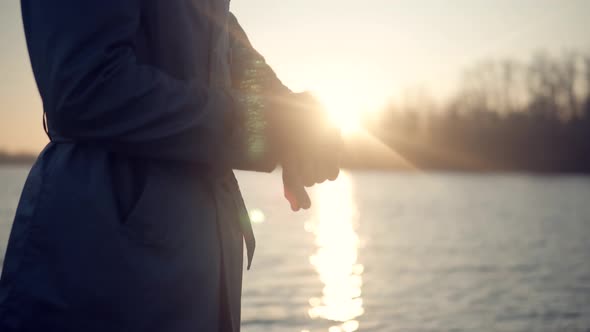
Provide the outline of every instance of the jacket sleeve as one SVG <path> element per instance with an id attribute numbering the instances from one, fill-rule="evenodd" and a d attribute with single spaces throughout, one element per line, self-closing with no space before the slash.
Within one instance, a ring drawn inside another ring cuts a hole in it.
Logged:
<path id="1" fill-rule="evenodd" d="M 286 95 L 292 93 L 290 89 L 283 84 L 274 71 L 266 62 L 264 58 L 252 45 L 246 33 L 234 15 L 230 13 L 229 29 L 232 52 L 232 67 L 231 67 L 233 87 L 238 90 L 245 91 L 255 91 L 264 95 L 273 96 L 277 96 Z"/>
<path id="2" fill-rule="evenodd" d="M 227 158 L 227 152 L 224 148 L 228 135 L 233 130 L 232 121 L 236 107 L 235 100 L 230 91 L 214 90 L 190 81 L 176 79 L 155 67 L 139 63 L 135 52 L 134 39 L 139 29 L 142 0 L 55 0 L 49 1 L 21 0 L 26 35 L 34 71 L 47 115 L 49 127 L 62 137 L 97 145 L 120 152 L 148 158 L 190 161 L 211 164 L 223 163 Z"/>
<path id="3" fill-rule="evenodd" d="M 273 70 L 266 62 L 263 56 L 254 49 L 245 32 L 234 15 L 230 13 L 230 18 L 228 24 L 232 54 L 231 68 L 232 84 L 234 90 L 238 92 L 240 103 L 248 110 L 244 113 L 243 124 L 236 136 L 236 141 L 244 142 L 245 146 L 238 150 L 245 155 L 237 158 L 243 162 L 236 167 L 240 169 L 263 171 L 271 171 L 279 161 L 279 151 L 286 147 L 278 145 L 272 131 L 270 122 L 279 118 L 282 111 L 277 105 L 284 105 L 286 100 L 292 98 L 293 94 L 279 79 Z"/>

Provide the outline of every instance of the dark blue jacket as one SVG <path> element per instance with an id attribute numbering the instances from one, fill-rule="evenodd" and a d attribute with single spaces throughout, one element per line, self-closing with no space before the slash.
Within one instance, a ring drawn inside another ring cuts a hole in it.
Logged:
<path id="1" fill-rule="evenodd" d="M 248 109 L 242 94 L 257 79 L 256 88 L 267 94 L 289 93 L 251 46 L 242 30 L 229 12 L 229 0 L 50 0 L 22 0 L 22 13 L 32 66 L 46 114 L 51 143 L 47 145 L 30 171 L 19 203 L 0 280 L 0 331 L 239 331 L 243 236 L 252 255 L 254 247 L 249 221 L 232 168 L 272 171 L 276 161 L 264 135 L 245 128 L 246 120 L 256 110 Z M 229 23 L 233 51 L 226 60 L 215 58 L 210 47 L 215 32 L 222 31 Z M 212 61 L 232 61 L 233 86 L 226 88 L 211 85 Z"/>

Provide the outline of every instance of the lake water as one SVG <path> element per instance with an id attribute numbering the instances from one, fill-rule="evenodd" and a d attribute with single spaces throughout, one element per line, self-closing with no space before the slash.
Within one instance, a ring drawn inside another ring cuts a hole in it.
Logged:
<path id="1" fill-rule="evenodd" d="M 279 174 L 238 173 L 240 184 L 254 220 L 258 246 L 252 270 L 245 273 L 243 297 L 243 331 L 339 332 L 374 331 L 590 331 L 590 177 L 541 177 L 518 175 L 405 174 L 401 173 L 347 172 L 337 181 L 313 190 L 314 209 L 304 213 L 292 214 L 283 198 Z M 28 168 L 0 168 L 0 249 L 3 254 L 20 191 Z"/>

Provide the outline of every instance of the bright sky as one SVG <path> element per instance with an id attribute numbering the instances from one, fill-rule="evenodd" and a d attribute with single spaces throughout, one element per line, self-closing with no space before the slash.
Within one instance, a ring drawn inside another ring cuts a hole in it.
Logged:
<path id="1" fill-rule="evenodd" d="M 389 98 L 398 96 L 405 88 L 426 87 L 436 96 L 443 97 L 451 92 L 463 68 L 483 59 L 509 57 L 518 59 L 528 57 L 537 49 L 557 53 L 567 50 L 589 50 L 588 21 L 590 14 L 590 0 L 366 0 L 362 2 L 347 0 L 232 0 L 232 9 L 248 33 L 254 45 L 267 59 L 285 83 L 295 90 L 313 90 L 334 110 L 338 108 L 350 113 L 357 109 L 376 108 Z M 18 0 L 0 0 L 0 9 L 0 78 L 0 149 L 38 151 L 47 143 L 41 124 L 41 105 L 28 62 Z"/>

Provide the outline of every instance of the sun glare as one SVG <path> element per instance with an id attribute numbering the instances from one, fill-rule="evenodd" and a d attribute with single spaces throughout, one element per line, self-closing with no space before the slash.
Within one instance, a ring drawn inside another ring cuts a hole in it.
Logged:
<path id="1" fill-rule="evenodd" d="M 356 133 L 360 131 L 362 127 L 362 123 L 363 115 L 378 109 L 377 103 L 378 99 L 371 92 L 368 87 L 361 87 L 343 86 L 335 83 L 329 85 L 329 87 L 323 87 L 314 92 L 323 104 L 333 122 L 342 130 L 343 134 L 348 135 Z"/>

